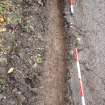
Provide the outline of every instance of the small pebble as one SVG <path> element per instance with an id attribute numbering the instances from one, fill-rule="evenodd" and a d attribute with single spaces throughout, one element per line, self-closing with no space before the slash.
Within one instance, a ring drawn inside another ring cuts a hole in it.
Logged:
<path id="1" fill-rule="evenodd" d="M 36 62 L 32 67 L 35 68 L 38 66 Z"/>
<path id="2" fill-rule="evenodd" d="M 5 32 L 6 30 L 6 28 L 0 28 L 0 32 Z"/>
<path id="3" fill-rule="evenodd" d="M 78 37 L 77 40 L 79 42 L 82 40 Z"/>
<path id="4" fill-rule="evenodd" d="M 39 5 L 40 4 L 42 7 L 43 5 L 43 4 L 42 0 L 39 0 L 37 1 Z"/>
<path id="5" fill-rule="evenodd" d="M 4 99 L 7 99 L 5 98 L 7 97 L 2 94 L 0 94 L 0 101 Z"/>
<path id="6" fill-rule="evenodd" d="M 77 44 L 76 42 L 77 46 L 81 45 L 81 38 L 77 37 Z"/>
<path id="7" fill-rule="evenodd" d="M 13 68 L 15 67 L 11 67 L 8 71 L 8 75 L 9 74 L 13 73 L 15 69 Z"/>

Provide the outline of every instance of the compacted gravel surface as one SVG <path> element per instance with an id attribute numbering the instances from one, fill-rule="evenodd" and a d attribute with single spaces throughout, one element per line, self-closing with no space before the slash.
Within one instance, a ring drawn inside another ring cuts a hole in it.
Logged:
<path id="1" fill-rule="evenodd" d="M 104 36 L 105 30 L 105 20 L 104 22 L 105 16 L 105 5 L 104 0 L 94 0 L 96 1 L 88 0 L 77 0 L 77 3 L 75 9 L 75 13 L 74 17 L 70 17 L 69 14 L 68 14 L 66 18 L 70 26 L 70 23 L 73 23 L 73 27 L 71 29 L 69 26 L 69 30 L 68 33 L 71 38 L 69 46 L 72 50 L 74 48 L 74 44 L 75 38 L 73 37 L 79 37 L 81 38 L 81 42 L 79 43 L 80 57 L 80 63 L 82 75 L 83 80 L 84 84 L 85 93 L 86 105 L 105 105 L 105 34 Z M 71 79 L 70 81 L 74 105 L 81 105 L 81 100 L 79 94 L 79 83 L 77 75 L 77 69 L 75 63 L 76 62 L 73 62 L 71 67 L 69 68 L 71 73 Z M 64 10 L 67 12 L 67 9 Z"/>

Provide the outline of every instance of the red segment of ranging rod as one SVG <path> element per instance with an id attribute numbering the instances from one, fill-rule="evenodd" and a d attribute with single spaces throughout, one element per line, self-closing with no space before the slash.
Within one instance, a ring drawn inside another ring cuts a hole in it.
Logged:
<path id="1" fill-rule="evenodd" d="M 74 50 L 74 55 L 76 62 L 78 72 L 78 76 L 80 84 L 80 93 L 82 104 L 82 105 L 86 105 L 85 102 L 84 92 L 82 78 L 80 69 L 79 56 L 78 49 L 76 47 Z"/>
<path id="2" fill-rule="evenodd" d="M 70 9 L 71 15 L 74 15 L 74 8 L 76 1 L 77 0 L 68 0 L 69 6 L 70 4 Z"/>
<path id="3" fill-rule="evenodd" d="M 83 83 L 80 79 L 80 96 L 84 96 L 83 84 Z"/>
<path id="4" fill-rule="evenodd" d="M 75 47 L 73 55 L 75 60 L 77 61 L 75 62 L 79 61 L 79 55 L 77 49 Z"/>

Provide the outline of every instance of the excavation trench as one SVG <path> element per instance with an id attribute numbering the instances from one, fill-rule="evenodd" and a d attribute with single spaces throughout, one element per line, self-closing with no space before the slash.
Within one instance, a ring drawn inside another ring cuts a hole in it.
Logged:
<path id="1" fill-rule="evenodd" d="M 49 10 L 48 23 L 49 21 L 48 30 L 47 43 L 48 43 L 46 56 L 46 60 L 44 70 L 45 71 L 43 75 L 44 75 L 44 79 L 42 83 L 43 85 L 44 100 L 44 104 L 47 105 L 64 105 L 64 100 L 65 84 L 64 77 L 65 71 L 64 54 L 64 49 L 65 45 L 64 40 L 64 33 L 63 22 L 63 18 L 61 12 L 61 4 L 60 0 L 51 0 L 53 1 L 48 1 L 48 6 Z"/>

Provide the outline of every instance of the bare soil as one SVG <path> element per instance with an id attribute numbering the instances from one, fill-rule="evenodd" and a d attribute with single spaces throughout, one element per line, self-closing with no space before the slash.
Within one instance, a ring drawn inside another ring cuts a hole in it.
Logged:
<path id="1" fill-rule="evenodd" d="M 81 100 L 79 94 L 79 83 L 77 75 L 77 70 L 74 59 L 72 55 L 74 47 L 79 47 L 80 63 L 85 92 L 86 105 L 105 105 L 105 76 L 104 67 L 105 69 L 104 60 L 105 56 L 104 51 L 105 50 L 104 43 L 105 45 L 104 28 L 105 23 L 104 21 L 105 15 L 104 13 L 105 9 L 105 5 L 104 0 L 98 0 L 94 1 L 90 0 L 78 0 L 75 9 L 75 14 L 72 18 L 70 15 L 70 12 L 67 0 L 20 0 L 1 0 L 0 3 L 0 105 L 81 105 Z M 79 43 L 77 40 L 77 37 L 81 39 Z M 72 28 L 70 26 L 72 22 Z"/>
<path id="2" fill-rule="evenodd" d="M 3 16 L 5 16 L 5 20 L 10 19 L 2 26 L 7 28 L 6 32 L 4 32 L 0 33 L 0 105 L 64 105 L 65 91 L 65 77 L 64 79 L 65 71 L 65 49 L 64 51 L 65 46 L 64 37 L 63 18 L 61 12 L 61 4 L 60 0 L 46 1 L 48 0 L 7 0 L 3 1 L 0 1 L 2 5 L 7 6 L 5 12 L 3 10 Z"/>
<path id="3" fill-rule="evenodd" d="M 54 0 L 52 1 L 48 1 L 49 14 L 48 23 L 49 21 L 48 30 L 47 43 L 48 43 L 47 47 L 46 60 L 45 64 L 44 81 L 42 82 L 44 87 L 43 86 L 44 98 L 45 105 L 64 105 L 65 84 L 65 80 L 64 76 L 65 72 L 65 64 L 64 60 L 65 56 L 65 48 L 64 35 L 64 30 L 63 25 L 64 27 L 62 13 L 60 6 L 61 8 L 61 4 L 60 0 Z"/>

